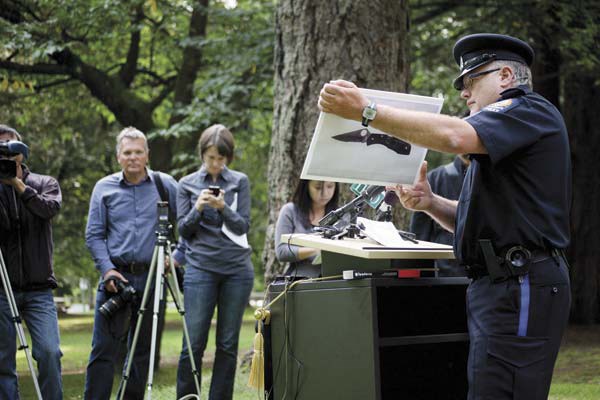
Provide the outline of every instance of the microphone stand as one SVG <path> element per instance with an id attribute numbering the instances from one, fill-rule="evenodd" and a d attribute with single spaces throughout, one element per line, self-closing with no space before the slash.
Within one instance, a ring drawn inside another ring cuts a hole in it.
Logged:
<path id="1" fill-rule="evenodd" d="M 356 225 L 357 217 L 362 214 L 365 205 L 369 199 L 380 194 L 385 188 L 382 186 L 370 186 L 358 196 L 348 203 L 337 209 L 330 212 L 318 222 L 319 226 L 316 230 L 322 232 L 325 238 L 340 239 L 346 236 L 352 238 L 358 235 L 360 230 Z"/>

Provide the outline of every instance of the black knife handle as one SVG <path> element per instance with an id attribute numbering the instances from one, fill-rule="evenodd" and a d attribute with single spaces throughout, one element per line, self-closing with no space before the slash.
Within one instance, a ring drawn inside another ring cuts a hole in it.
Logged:
<path id="1" fill-rule="evenodd" d="M 373 133 L 368 137 L 366 145 L 370 145 L 377 144 L 383 145 L 399 154 L 405 155 L 409 155 L 411 151 L 411 145 L 408 143 L 397 138 L 384 134 Z"/>

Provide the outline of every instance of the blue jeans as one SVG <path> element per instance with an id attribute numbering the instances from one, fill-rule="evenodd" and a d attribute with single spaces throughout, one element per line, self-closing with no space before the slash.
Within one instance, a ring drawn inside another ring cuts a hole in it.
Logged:
<path id="1" fill-rule="evenodd" d="M 128 350 L 133 339 L 137 318 L 148 273 L 136 274 L 122 273 L 137 292 L 137 298 L 122 307 L 109 318 L 104 317 L 98 310 L 113 294 L 105 291 L 103 283 L 99 284 L 96 299 L 96 309 L 94 323 L 92 343 L 92 349 L 87 367 L 84 398 L 88 399 L 109 400 L 111 393 L 116 363 L 122 343 L 126 341 Z M 149 296 L 137 343 L 124 398 L 129 399 L 143 399 L 146 386 L 150 353 L 154 291 L 150 290 Z M 161 310 L 165 308 L 161 306 Z"/>
<path id="2" fill-rule="evenodd" d="M 20 315 L 26 324 L 32 340 L 32 356 L 37 361 L 38 377 L 41 393 L 44 399 L 62 399 L 61 357 L 60 342 L 56 309 L 54 303 L 51 289 L 23 292 L 14 292 L 15 301 Z M 19 399 L 16 365 L 16 331 L 6 296 L 3 291 L 0 298 L 0 399 Z"/>
<path id="3" fill-rule="evenodd" d="M 202 358 L 205 350 L 212 318 L 216 305 L 217 312 L 216 352 L 208 400 L 225 400 L 232 399 L 234 380 L 237 362 L 238 343 L 244 310 L 247 305 L 253 285 L 253 277 L 249 275 L 226 275 L 204 271 L 188 266 L 184 282 L 184 301 L 186 312 L 185 317 L 190 336 L 195 364 L 200 375 Z M 177 398 L 196 392 L 189 357 L 187 346 L 184 338 L 177 373 Z"/>

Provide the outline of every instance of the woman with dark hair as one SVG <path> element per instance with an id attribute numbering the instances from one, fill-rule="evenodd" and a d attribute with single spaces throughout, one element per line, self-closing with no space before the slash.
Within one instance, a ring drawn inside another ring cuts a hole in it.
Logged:
<path id="1" fill-rule="evenodd" d="M 320 273 L 320 265 L 313 265 L 313 260 L 320 253 L 318 249 L 296 246 L 281 240 L 281 234 L 302 233 L 309 233 L 327 213 L 337 208 L 339 193 L 339 185 L 334 182 L 327 182 L 312 180 L 300 180 L 293 197 L 293 201 L 284 205 L 281 209 L 277 222 L 275 234 L 277 259 L 282 262 L 290 262 L 289 267 L 285 270 L 285 275 L 304 277 L 318 277 Z"/>
<path id="2" fill-rule="evenodd" d="M 211 385 L 208 398 L 212 400 L 223 400 L 232 399 L 234 379 L 237 361 L 238 343 L 243 313 L 249 299 L 254 279 L 253 267 L 250 259 L 251 251 L 246 239 L 250 220 L 250 188 L 246 174 L 226 168 L 234 157 L 234 141 L 231 133 L 224 125 L 213 125 L 202 133 L 199 140 L 199 154 L 203 164 L 199 170 L 181 179 L 178 186 L 177 204 L 179 233 L 187 242 L 186 260 L 187 264 L 184 282 L 185 319 L 189 330 L 191 346 L 198 373 L 201 373 L 201 364 L 215 307 L 217 308 L 216 348 Z M 177 398 L 196 392 L 186 343 L 184 339 L 177 374 Z"/>

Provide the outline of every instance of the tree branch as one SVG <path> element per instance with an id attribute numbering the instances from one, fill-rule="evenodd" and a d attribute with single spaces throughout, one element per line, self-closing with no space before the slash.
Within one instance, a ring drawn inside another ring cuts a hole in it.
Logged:
<path id="1" fill-rule="evenodd" d="M 426 12 L 414 18 L 411 18 L 411 24 L 420 24 L 425 23 L 458 7 L 464 4 L 464 2 L 453 0 L 444 2 L 438 3 L 437 7 Z"/>
<path id="2" fill-rule="evenodd" d="M 152 100 L 149 104 L 149 108 L 153 110 L 157 107 L 163 102 L 166 97 L 168 97 L 173 90 L 175 82 L 175 79 L 172 79 L 172 81 L 168 83 L 170 84 L 165 85 L 157 97 Z"/>
<path id="3" fill-rule="evenodd" d="M 73 36 L 64 28 L 62 29 L 61 30 L 61 36 L 63 40 L 63 41 L 78 42 L 83 44 L 86 45 L 88 44 L 87 38 L 87 34 L 80 37 Z"/>
<path id="4" fill-rule="evenodd" d="M 4 19 L 13 24 L 20 24 L 23 20 L 22 16 L 21 11 L 18 6 L 11 1 L 10 0 L 6 1 L 2 0 L 0 6 L 0 18 Z"/>
<path id="5" fill-rule="evenodd" d="M 45 89 L 52 87 L 61 85 L 66 83 L 73 82 L 75 79 L 71 77 L 63 79 L 62 79 L 50 82 L 45 84 L 39 85 L 34 86 L 34 90 L 38 93 Z"/>
<path id="6" fill-rule="evenodd" d="M 24 4 L 21 2 L 19 2 L 19 6 L 21 6 L 26 12 L 28 14 L 35 20 L 38 22 L 43 22 L 42 18 L 40 18 L 28 4 Z"/>
<path id="7" fill-rule="evenodd" d="M 167 84 L 171 84 L 172 82 L 176 77 L 176 75 L 170 77 L 164 78 L 159 75 L 153 71 L 150 70 L 145 68 L 138 68 L 135 72 L 142 74 L 147 75 L 153 78 L 155 82 L 165 85 Z"/>
<path id="8" fill-rule="evenodd" d="M 174 104 L 189 105 L 193 98 L 193 85 L 202 64 L 202 50 L 194 46 L 188 45 L 183 50 L 183 58 L 178 76 L 175 85 Z M 190 39 L 204 38 L 206 34 L 208 7 L 209 0 L 195 0 L 190 21 L 188 37 Z M 183 117 L 173 114 L 170 119 L 169 125 L 179 122 Z"/>
<path id="9" fill-rule="evenodd" d="M 121 124 L 135 126 L 143 131 L 147 131 L 153 128 L 154 124 L 150 116 L 152 111 L 148 103 L 126 88 L 118 77 L 106 73 L 83 61 L 75 54 L 68 49 L 64 49 L 49 56 L 59 64 L 65 66 L 71 76 L 77 79 L 89 89 L 93 96 L 102 102 L 115 116 Z"/>
<path id="10" fill-rule="evenodd" d="M 21 73 L 40 74 L 49 75 L 70 75 L 69 71 L 67 67 L 63 65 L 49 64 L 37 64 L 29 65 L 21 64 L 3 60 L 0 60 L 0 69 L 4 69 Z"/>
<path id="11" fill-rule="evenodd" d="M 140 29 L 137 26 L 143 19 L 144 15 L 141 2 L 140 4 L 136 9 L 134 18 L 132 20 L 132 26 L 136 26 L 136 28 L 131 34 L 130 43 L 126 60 L 119 72 L 119 77 L 125 86 L 129 88 L 136 75 L 136 69 L 139 55 L 141 35 Z"/>

